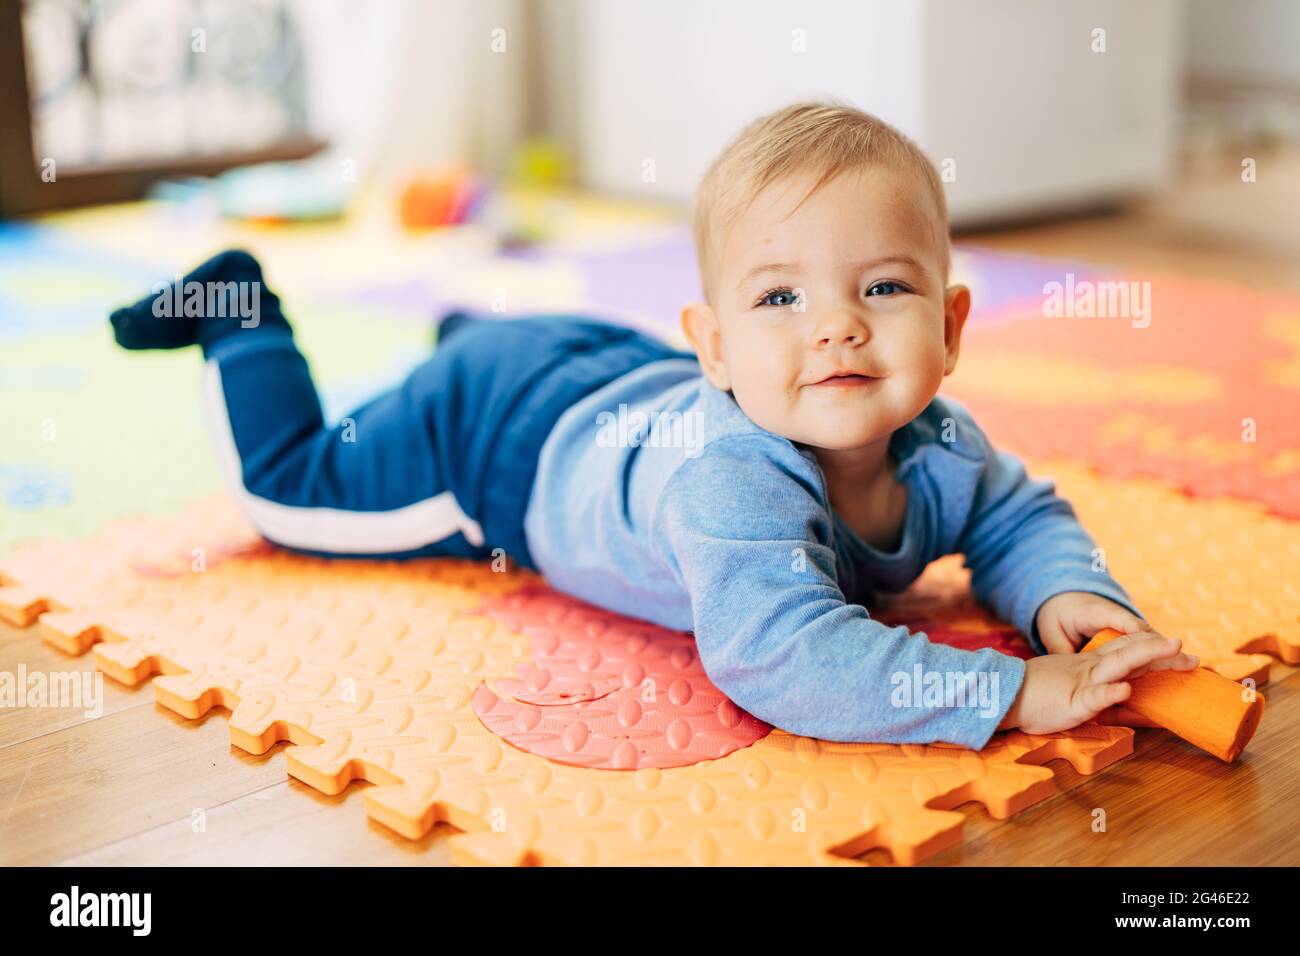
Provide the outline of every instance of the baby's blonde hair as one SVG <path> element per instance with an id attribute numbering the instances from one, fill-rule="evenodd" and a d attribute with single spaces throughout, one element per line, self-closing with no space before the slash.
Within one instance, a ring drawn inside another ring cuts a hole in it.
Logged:
<path id="1" fill-rule="evenodd" d="M 705 296 L 712 302 L 712 274 L 718 219 L 725 227 L 768 185 L 794 173 L 811 172 L 818 178 L 804 199 L 844 171 L 874 164 L 918 173 L 931 192 L 940 215 L 942 280 L 946 283 L 950 263 L 948 214 L 942 183 L 936 168 L 912 141 L 888 123 L 848 105 L 828 101 L 796 103 L 753 121 L 720 153 L 703 177 L 695 198 L 692 218 L 695 244 Z"/>

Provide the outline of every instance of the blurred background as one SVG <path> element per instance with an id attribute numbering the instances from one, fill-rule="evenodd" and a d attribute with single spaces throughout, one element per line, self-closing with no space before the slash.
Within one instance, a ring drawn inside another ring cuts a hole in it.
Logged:
<path id="1" fill-rule="evenodd" d="M 802 98 L 832 97 L 874 112 L 915 138 L 941 169 L 956 237 L 953 278 L 974 291 L 970 346 L 948 390 L 975 408 L 995 438 L 1026 455 L 1106 464 L 1285 507 L 1300 498 L 1300 422 L 1293 421 L 1300 354 L 1300 57 L 1300 5 L 1288 0 L 1093 0 L 1046 4 L 1032 0 L 812 0 L 396 0 L 366 5 L 333 0 L 0 0 L 0 399 L 22 413 L 0 422 L 0 546 L 23 535 L 87 532 L 117 513 L 178 507 L 218 485 L 197 408 L 195 354 L 126 355 L 111 347 L 106 313 L 230 245 L 253 250 L 291 311 L 333 417 L 398 379 L 429 353 L 436 314 L 454 306 L 512 315 L 541 311 L 592 312 L 679 340 L 679 306 L 700 293 L 685 215 L 696 182 L 723 144 L 756 115 Z M 1119 325 L 1042 323 L 1045 291 L 1066 279 L 1151 282 L 1157 319 L 1145 333 Z M 1263 416 L 1289 414 L 1243 456 L 1233 395 Z M 76 429 L 76 442 L 47 440 L 48 426 Z M 1140 406 L 1097 404 L 1108 389 Z"/>
<path id="2" fill-rule="evenodd" d="M 603 195 L 684 205 L 709 160 L 748 119 L 800 97 L 833 96 L 876 113 L 915 138 L 945 171 L 955 228 L 965 230 L 1087 211 L 1166 193 L 1202 168 L 1248 156 L 1272 164 L 1300 139 L 1300 7 L 1288 0 L 1036 3 L 1031 0 L 794 3 L 789 0 L 731 0 L 610 3 L 594 0 L 402 0 L 365 6 L 330 0 L 6 0 L 6 89 L 26 96 L 6 96 L 2 206 L 8 216 L 142 195 L 152 180 L 267 161 L 317 157 L 310 183 L 245 177 L 226 199 L 229 212 L 293 219 L 342 212 L 360 186 L 401 189 L 401 181 L 424 173 L 429 186 L 448 165 L 552 187 L 577 187 Z"/>

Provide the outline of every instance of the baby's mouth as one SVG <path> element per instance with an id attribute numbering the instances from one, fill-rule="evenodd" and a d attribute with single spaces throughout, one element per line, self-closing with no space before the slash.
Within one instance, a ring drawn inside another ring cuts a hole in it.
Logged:
<path id="1" fill-rule="evenodd" d="M 883 380 L 883 378 L 859 373 L 836 373 L 821 380 L 811 383 L 811 387 L 826 388 L 860 388 L 870 386 Z"/>

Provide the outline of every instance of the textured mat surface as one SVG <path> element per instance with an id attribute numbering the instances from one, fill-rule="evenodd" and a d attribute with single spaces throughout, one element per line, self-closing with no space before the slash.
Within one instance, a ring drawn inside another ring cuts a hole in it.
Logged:
<path id="1" fill-rule="evenodd" d="M 1200 497 L 1230 496 L 1261 502 L 1278 515 L 1300 519 L 1300 300 L 1296 298 L 1173 276 L 1149 276 L 1151 316 L 1144 328 L 1125 318 L 1043 317 L 1042 304 L 1009 312 L 997 323 L 971 323 L 964 338 L 961 362 L 945 388 L 970 407 L 983 428 L 1006 449 L 1036 459 L 1059 457 L 1086 464 L 1113 477 L 1155 477 Z"/>
<path id="2" fill-rule="evenodd" d="M 326 793 L 336 793 L 357 777 L 379 785 L 366 793 L 369 815 L 413 839 L 443 819 L 468 832 L 453 839 L 457 861 L 492 863 L 835 863 L 873 847 L 884 847 L 900 862 L 913 863 L 960 841 L 962 816 L 950 808 L 974 799 L 1002 818 L 1053 793 L 1052 770 L 1036 765 L 1060 756 L 1088 774 L 1132 752 L 1132 730 L 1092 725 L 1045 737 L 1006 732 L 979 754 L 956 746 L 835 745 L 775 732 L 724 704 L 703 676 L 693 678 L 689 696 L 674 680 L 656 690 L 659 722 L 686 728 L 655 735 L 689 764 L 664 767 L 661 752 L 628 735 L 636 756 L 619 758 L 626 771 L 571 766 L 573 753 L 603 753 L 573 731 L 575 717 L 556 716 L 548 730 L 571 750 L 568 764 L 511 745 L 519 727 L 495 728 L 474 713 L 474 692 L 558 660 L 562 654 L 533 655 L 534 641 L 547 642 L 564 622 L 533 576 L 455 562 L 351 562 L 305 558 L 260 546 L 223 497 L 174 518 L 141 518 L 116 523 L 91 540 L 23 545 L 4 564 L 0 604 L 9 620 L 39 621 L 44 639 L 75 655 L 93 647 L 99 667 L 124 684 L 153 679 L 159 702 L 192 719 L 219 705 L 229 708 L 232 743 L 255 755 L 286 739 L 289 773 Z M 726 734 L 693 753 L 695 695 L 707 697 Z M 512 701 L 522 711 L 547 709 L 535 696 L 548 685 L 524 679 Z M 569 620 L 625 629 L 626 620 L 569 607 Z M 684 665 L 686 639 L 678 636 L 666 666 Z M 644 664 L 633 655 L 630 666 L 656 672 L 655 648 Z M 966 626 L 971 631 L 980 612 L 968 608 Z"/>
<path id="3" fill-rule="evenodd" d="M 768 734 L 772 728 L 736 707 L 709 681 L 690 635 L 599 609 L 545 587 L 535 586 L 485 600 L 479 612 L 530 638 L 530 662 L 517 668 L 520 676 L 481 684 L 472 698 L 474 712 L 486 726 L 518 748 L 563 764 L 618 770 L 681 766 L 721 757 L 752 744 Z"/>
<path id="4" fill-rule="evenodd" d="M 358 777 L 379 785 L 367 791 L 367 813 L 413 839 L 442 819 L 468 832 L 453 838 L 457 861 L 500 864 L 837 863 L 873 847 L 886 848 L 898 862 L 914 863 L 961 841 L 960 803 L 976 800 L 1003 818 L 1055 792 L 1048 760 L 1059 756 L 1089 774 L 1132 752 L 1131 730 L 1091 724 L 1054 736 L 1001 733 L 979 754 L 959 747 L 826 743 L 774 731 L 720 701 L 679 634 L 656 648 L 651 629 L 545 592 L 536 576 L 463 563 L 322 561 L 268 548 L 249 531 L 227 500 L 218 496 L 175 518 L 141 518 L 115 523 L 94 539 L 28 543 L 0 564 L 0 610 L 10 621 L 39 622 L 44 638 L 74 655 L 94 647 L 99 667 L 124 684 L 153 679 L 159 702 L 192 719 L 219 705 L 229 708 L 232 743 L 255 755 L 286 739 L 289 773 L 322 791 L 334 794 Z M 1101 541 L 1120 540 L 1109 560 L 1154 622 L 1228 676 L 1267 679 L 1268 652 L 1296 659 L 1295 583 L 1300 562 L 1300 530 L 1254 505 L 1193 500 L 1161 484 L 1115 481 L 1063 465 L 1051 469 Z M 880 614 L 965 646 L 994 646 L 1024 655 L 1023 640 L 970 602 L 959 562 L 947 558 Z M 596 733 L 583 724 L 583 708 L 628 691 Z M 639 708 L 650 675 L 656 709 Z M 1239 594 L 1245 577 L 1272 585 Z"/>

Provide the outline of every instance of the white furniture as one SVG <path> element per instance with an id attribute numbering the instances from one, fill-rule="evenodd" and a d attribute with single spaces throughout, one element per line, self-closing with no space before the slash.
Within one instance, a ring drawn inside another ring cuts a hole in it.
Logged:
<path id="1" fill-rule="evenodd" d="M 665 0 L 643 3 L 578 0 L 578 122 L 580 171 L 584 184 L 610 193 L 686 201 L 712 157 L 748 120 L 801 97 L 833 96 L 879 115 L 913 137 L 937 163 L 950 158 L 957 177 L 947 187 L 954 223 L 960 225 L 1038 215 L 1136 193 L 1161 185 L 1170 175 L 1178 101 L 1181 10 L 1172 0 L 1044 3 L 1039 0 L 791 2 L 772 0 Z M 1104 30 L 1105 52 L 1095 52 L 1099 30 Z"/>

